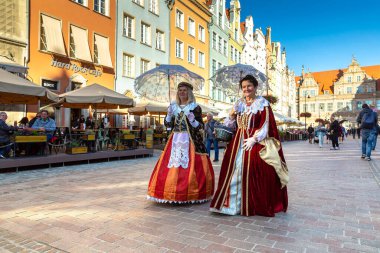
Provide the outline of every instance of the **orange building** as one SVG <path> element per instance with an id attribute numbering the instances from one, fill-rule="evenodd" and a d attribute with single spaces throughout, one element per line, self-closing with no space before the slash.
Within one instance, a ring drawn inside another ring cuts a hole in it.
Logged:
<path id="1" fill-rule="evenodd" d="M 58 93 L 62 93 L 95 83 L 99 84 L 114 90 L 115 64 L 116 0 L 32 0 L 30 4 L 30 24 L 28 74 L 28 78 L 35 83 L 48 88 Z M 62 124 L 68 125 L 71 119 L 66 116 Z M 76 114 L 80 114 L 80 111 L 72 110 Z M 67 114 L 70 110 L 64 110 Z M 72 118 L 79 115 L 71 115 Z"/>
<path id="2" fill-rule="evenodd" d="M 170 64 L 176 64 L 181 65 L 193 72 L 196 73 L 205 78 L 206 81 L 203 90 L 199 93 L 195 94 L 199 102 L 207 104 L 209 92 L 208 81 L 207 81 L 209 74 L 209 40 L 208 25 L 211 21 L 212 13 L 209 11 L 205 1 L 195 0 L 177 0 L 175 3 L 171 12 L 170 19 L 170 46 Z"/>

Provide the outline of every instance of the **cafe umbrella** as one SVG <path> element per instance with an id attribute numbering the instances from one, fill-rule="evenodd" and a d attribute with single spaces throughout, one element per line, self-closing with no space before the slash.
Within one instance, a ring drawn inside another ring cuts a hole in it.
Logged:
<path id="1" fill-rule="evenodd" d="M 144 73 L 137 77 L 135 81 L 135 91 L 144 98 L 147 99 L 162 103 L 169 103 L 175 99 L 175 95 L 177 90 L 177 85 L 181 82 L 187 82 L 193 85 L 194 91 L 200 91 L 204 84 L 204 78 L 197 74 L 179 65 L 173 65 L 163 64 Z"/>

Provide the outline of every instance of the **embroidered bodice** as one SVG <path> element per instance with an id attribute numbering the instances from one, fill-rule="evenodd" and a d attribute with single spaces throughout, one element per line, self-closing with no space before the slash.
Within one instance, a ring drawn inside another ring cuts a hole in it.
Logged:
<path id="1" fill-rule="evenodd" d="M 269 102 L 264 98 L 260 96 L 255 98 L 255 99 L 251 104 L 247 104 L 245 100 L 246 99 L 241 99 L 236 102 L 234 106 L 235 110 L 237 113 L 237 117 L 236 119 L 239 130 L 240 128 L 244 129 L 248 129 L 253 127 L 254 118 L 255 116 L 258 112 L 262 112 L 265 108 L 267 106 L 269 106 Z"/>

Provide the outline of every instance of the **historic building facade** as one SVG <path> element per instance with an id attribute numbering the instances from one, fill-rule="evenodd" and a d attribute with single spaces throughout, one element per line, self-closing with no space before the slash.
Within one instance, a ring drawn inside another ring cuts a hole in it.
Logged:
<path id="1" fill-rule="evenodd" d="M 228 43 L 229 39 L 228 26 L 228 20 L 226 14 L 226 0 L 211 0 L 207 2 L 210 10 L 213 15 L 212 20 L 208 28 L 210 36 L 210 40 L 209 69 L 209 77 L 211 77 L 215 74 L 217 70 L 223 67 L 228 65 Z M 214 106 L 219 107 L 225 107 L 226 101 L 230 102 L 226 96 L 221 88 L 215 86 L 210 79 L 210 96 L 213 101 Z"/>
<path id="2" fill-rule="evenodd" d="M 170 64 L 175 64 L 180 65 L 197 74 L 205 78 L 205 84 L 201 92 L 194 92 L 199 102 L 204 103 L 208 103 L 210 90 L 208 80 L 206 80 L 209 75 L 209 60 L 210 42 L 208 28 L 210 22 L 213 14 L 210 11 L 208 6 L 205 1 L 197 0 L 176 0 L 170 13 Z"/>
<path id="3" fill-rule="evenodd" d="M 341 120 L 346 119 L 345 126 L 352 126 L 356 125 L 356 117 L 361 110 L 364 103 L 368 104 L 380 109 L 380 96 L 379 92 L 380 84 L 380 65 L 370 66 L 365 66 L 361 67 L 357 60 L 353 58 L 348 68 L 344 69 L 333 70 L 318 72 L 302 71 L 302 75 L 296 78 L 297 84 L 297 98 L 298 114 L 305 112 L 311 113 L 311 117 L 306 119 L 307 124 L 315 123 L 316 119 L 330 120 L 334 118 Z M 299 120 L 305 120 L 302 116 Z"/>
<path id="4" fill-rule="evenodd" d="M 115 90 L 120 93 L 124 94 L 128 91 L 134 92 L 134 81 L 137 76 L 161 64 L 169 64 L 169 52 L 170 48 L 169 39 L 169 18 L 171 6 L 160 0 L 127 0 L 125 1 L 118 1 L 117 12 L 117 32 L 116 65 L 117 63 L 116 72 Z"/>
<path id="5" fill-rule="evenodd" d="M 28 70 L 28 76 L 30 80 L 52 90 L 57 93 L 62 93 L 95 83 L 102 85 L 110 89 L 115 90 L 115 42 L 116 12 L 116 0 L 32 0 L 30 4 L 30 26 Z M 60 124 L 70 125 L 70 117 L 78 117 L 79 111 L 64 109 L 60 118 L 64 121 Z M 71 114 L 75 111 L 76 115 Z"/>

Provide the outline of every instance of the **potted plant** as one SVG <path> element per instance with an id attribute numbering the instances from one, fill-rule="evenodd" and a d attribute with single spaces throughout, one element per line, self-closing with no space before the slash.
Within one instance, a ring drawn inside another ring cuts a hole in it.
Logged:
<path id="1" fill-rule="evenodd" d="M 80 140 L 73 139 L 68 143 L 67 144 L 66 149 L 66 153 L 69 154 L 81 154 L 89 152 L 86 146 L 80 146 Z"/>

